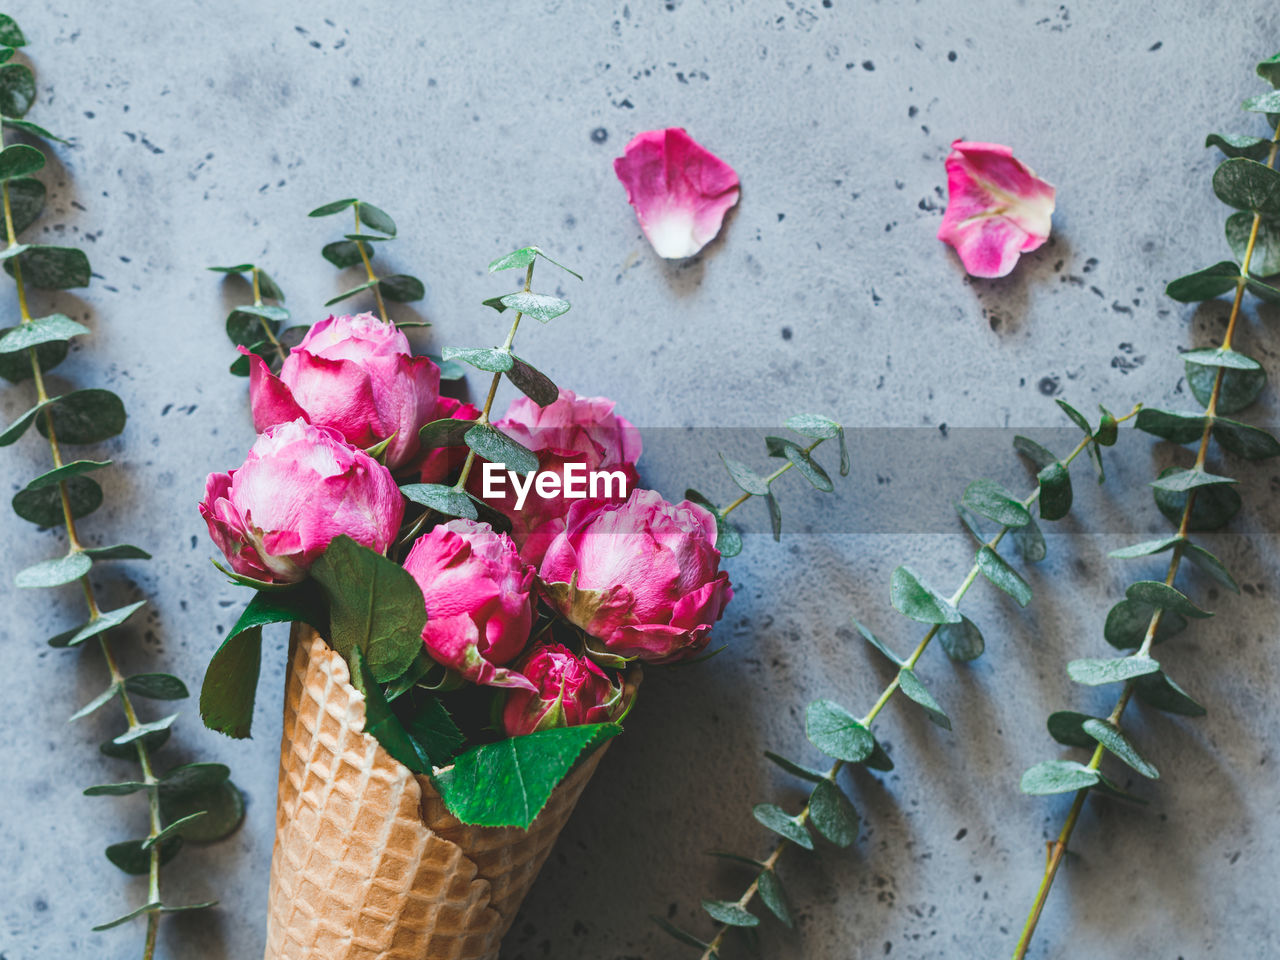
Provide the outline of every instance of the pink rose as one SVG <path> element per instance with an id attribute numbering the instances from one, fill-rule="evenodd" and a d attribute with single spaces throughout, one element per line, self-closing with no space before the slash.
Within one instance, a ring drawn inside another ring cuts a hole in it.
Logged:
<path id="1" fill-rule="evenodd" d="M 443 483 L 452 474 L 461 467 L 467 456 L 468 448 L 464 446 L 440 447 L 422 452 L 413 468 L 422 483 Z M 443 419 L 476 420 L 480 415 L 481 410 L 474 405 L 441 395 L 428 422 Z"/>
<path id="2" fill-rule="evenodd" d="M 343 534 L 379 552 L 385 552 L 396 537 L 405 505 L 390 471 L 368 455 L 349 446 L 335 430 L 311 425 L 300 419 L 271 427 L 254 442 L 241 468 L 208 476 L 205 497 L 199 508 L 213 538 L 235 572 L 255 579 L 284 583 L 302 580 L 313 562 L 335 537 Z"/>
<path id="3" fill-rule="evenodd" d="M 585 471 L 617 471 L 621 476 L 613 483 L 607 500 L 624 500 L 637 483 L 636 465 L 642 450 L 640 433 L 628 420 L 614 413 L 615 402 L 603 397 L 579 397 L 572 391 L 561 387 L 558 399 L 543 409 L 526 396 L 514 399 L 505 416 L 493 426 L 538 455 L 540 473 L 554 473 L 562 478 L 559 490 L 563 490 L 564 467 L 570 462 L 582 464 Z M 501 487 L 504 497 L 485 499 L 512 521 L 512 536 L 525 560 L 536 565 L 555 536 L 564 530 L 564 519 L 574 501 L 559 494 L 544 499 L 531 488 L 520 510 L 515 509 L 516 497 L 509 480 Z M 483 494 L 482 468 L 473 473 L 472 492 Z M 602 485 L 596 492 L 606 492 Z"/>
<path id="4" fill-rule="evenodd" d="M 431 529 L 416 541 L 403 564 L 422 590 L 428 615 L 422 638 L 429 654 L 438 662 L 461 673 L 468 680 L 477 684 L 534 688 L 530 680 L 502 667 L 518 656 L 528 642 L 533 616 L 530 596 L 535 570 L 521 560 L 509 536 L 495 532 L 487 523 L 456 519 Z"/>
<path id="5" fill-rule="evenodd" d="M 954 247 L 968 273 L 974 277 L 999 278 L 1010 273 L 1023 253 L 1039 248 L 1049 236 L 1055 201 L 1055 189 L 1014 156 L 1009 147 L 998 144 L 956 140 L 946 161 L 949 200 L 937 237 Z"/>
<path id="6" fill-rule="evenodd" d="M 595 504 L 580 500 L 569 509 L 565 530 L 550 544 L 539 571 L 550 603 L 564 617 L 601 641 L 606 653 L 656 663 L 674 662 L 693 656 L 707 644 L 711 628 L 733 594 L 726 573 L 719 571 L 716 522 L 708 511 L 687 501 L 672 506 L 654 491 L 636 490 L 625 503 Z"/>
<path id="7" fill-rule="evenodd" d="M 739 179 L 732 167 L 695 141 L 681 127 L 641 132 L 626 145 L 623 156 L 614 160 L 614 172 L 624 185 L 643 232 L 658 255 L 669 260 L 694 256 L 719 233 L 725 213 L 739 200 Z"/>
<path id="8" fill-rule="evenodd" d="M 399 329 L 367 313 L 356 316 L 332 316 L 314 325 L 284 361 L 279 376 L 272 375 L 264 361 L 250 354 L 250 392 L 255 428 L 261 431 L 274 424 L 301 417 L 311 423 L 336 429 L 351 445 L 365 449 L 394 436 L 382 459 L 393 470 L 407 463 L 419 450 L 418 430 L 431 419 L 439 397 L 440 370 L 429 358 L 411 356 L 408 340 Z"/>
<path id="9" fill-rule="evenodd" d="M 560 643 L 535 646 L 515 669 L 533 684 L 535 691 L 516 689 L 507 694 L 502 716 L 507 736 L 518 736 L 553 728 L 620 720 L 626 709 L 623 687 L 613 683 L 605 672 L 589 658 L 577 656 Z"/>

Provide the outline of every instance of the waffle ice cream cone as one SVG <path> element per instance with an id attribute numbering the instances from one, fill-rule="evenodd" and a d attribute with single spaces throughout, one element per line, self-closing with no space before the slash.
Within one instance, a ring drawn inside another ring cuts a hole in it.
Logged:
<path id="1" fill-rule="evenodd" d="M 496 960 L 500 942 L 604 752 L 598 748 L 561 783 L 529 830 L 463 825 L 449 813 L 428 778 L 414 775 L 364 732 L 364 699 L 349 682 L 348 666 L 311 627 L 295 623 L 291 638 L 277 802 L 276 833 L 270 876 L 266 960 Z"/>

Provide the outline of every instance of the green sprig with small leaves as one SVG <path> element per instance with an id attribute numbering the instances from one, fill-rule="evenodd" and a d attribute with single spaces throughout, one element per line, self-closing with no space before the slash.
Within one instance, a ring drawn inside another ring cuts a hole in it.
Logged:
<path id="1" fill-rule="evenodd" d="M 21 323 L 0 332 L 0 375 L 14 384 L 32 380 L 37 403 L 0 433 L 0 447 L 16 443 L 33 424 L 45 439 L 53 466 L 12 497 L 16 514 L 43 529 L 65 530 L 68 553 L 19 571 L 14 582 L 20 588 L 50 588 L 78 584 L 87 612 L 87 621 L 48 639 L 54 648 L 77 649 L 92 640 L 101 653 L 109 675 L 108 687 L 70 717 L 75 721 L 115 702 L 128 726 L 99 748 L 107 757 L 136 760 L 140 773 L 126 780 L 87 787 L 86 796 L 119 796 L 141 793 L 147 797 L 148 831 L 145 837 L 113 843 L 104 850 L 108 860 L 128 874 L 148 876 L 147 902 L 93 929 L 102 931 L 145 915 L 144 960 L 153 958 L 161 914 L 210 907 L 215 902 L 175 905 L 164 903 L 160 889 L 160 868 L 177 854 L 184 841 L 210 842 L 228 835 L 243 819 L 243 802 L 224 764 L 189 762 L 160 773 L 153 755 L 170 737 L 177 713 L 146 721 L 134 706 L 137 699 L 172 701 L 189 696 L 181 679 L 165 673 L 123 674 L 111 644 L 112 633 L 146 606 L 145 600 L 104 611 L 89 574 L 98 561 L 150 559 L 148 552 L 130 544 L 91 547 L 82 541 L 77 522 L 102 505 L 103 488 L 88 475 L 111 465 L 111 460 L 64 459 L 64 447 L 96 444 L 121 434 L 127 421 L 124 405 L 116 394 L 96 387 L 50 396 L 44 375 L 67 356 L 69 341 L 91 331 L 61 312 L 33 318 L 28 301 L 30 288 L 57 290 L 88 286 L 91 268 L 84 252 L 76 248 L 19 242 L 18 235 L 40 217 L 47 189 L 34 176 L 47 162 L 43 150 L 28 144 L 4 145 L 5 131 L 66 143 L 24 117 L 36 98 L 35 78 L 27 65 L 11 60 L 27 40 L 13 19 L 0 13 L 0 195 L 7 246 L 0 253 L 0 260 L 15 282 Z"/>
<path id="2" fill-rule="evenodd" d="M 1224 527 L 1243 506 L 1233 478 L 1207 468 L 1212 440 L 1234 457 L 1256 461 L 1280 455 L 1280 441 L 1264 430 L 1226 417 L 1250 407 L 1267 382 L 1263 366 L 1234 345 L 1246 292 L 1271 303 L 1280 303 L 1280 173 L 1275 169 L 1280 137 L 1280 57 L 1280 53 L 1257 66 L 1257 73 L 1277 88 L 1244 101 L 1243 110 L 1265 114 L 1275 132 L 1269 137 L 1210 134 L 1205 146 L 1219 148 L 1227 157 L 1212 174 L 1214 195 L 1237 211 L 1226 219 L 1226 242 L 1240 260 L 1225 261 L 1170 282 L 1165 292 L 1179 302 L 1201 302 L 1231 293 L 1233 300 L 1222 344 L 1182 353 L 1187 383 L 1204 412 L 1143 409 L 1136 427 L 1174 445 L 1197 444 L 1191 467 L 1168 467 L 1151 484 L 1157 509 L 1177 527 L 1173 535 L 1123 548 L 1110 554 L 1120 559 L 1140 559 L 1170 553 L 1164 578 L 1136 580 L 1107 615 L 1102 635 L 1113 648 L 1133 651 L 1124 657 L 1075 660 L 1066 669 L 1072 680 L 1086 686 L 1123 684 L 1115 706 L 1105 718 L 1072 711 L 1058 711 L 1048 718 L 1048 732 L 1060 744 L 1090 750 L 1089 761 L 1051 760 L 1033 766 L 1022 775 L 1021 789 L 1031 795 L 1076 794 L 1057 839 L 1049 843 L 1046 868 L 1029 915 L 1013 954 L 1015 960 L 1025 957 L 1049 893 L 1090 790 L 1134 800 L 1100 769 L 1108 754 L 1143 777 L 1158 779 L 1159 773 L 1120 724 L 1127 707 L 1134 697 L 1147 707 L 1175 715 L 1202 716 L 1206 709 L 1176 683 L 1151 654 L 1155 645 L 1185 628 L 1190 620 L 1213 616 L 1175 586 L 1184 559 L 1226 588 L 1238 594 L 1239 586 L 1224 564 L 1189 535 Z"/>
<path id="3" fill-rule="evenodd" d="M 1101 448 L 1116 443 L 1119 424 L 1139 415 L 1138 407 L 1119 419 L 1103 408 L 1096 428 L 1077 410 L 1059 399 L 1063 411 L 1084 433 L 1083 439 L 1061 460 L 1045 447 L 1027 437 L 1015 437 L 1014 446 L 1036 469 L 1037 487 L 1021 500 L 994 480 L 978 479 L 968 485 L 956 510 L 978 545 L 972 566 L 960 585 L 948 596 L 937 591 L 909 566 L 895 568 L 890 581 L 890 604 L 905 617 L 928 627 L 908 656 L 902 657 L 861 622 L 852 621 L 862 638 L 896 667 L 896 673 L 864 715 L 858 716 L 831 699 L 818 699 L 807 706 L 805 732 L 811 744 L 831 762 L 825 771 L 769 751 L 764 755 L 787 773 L 812 784 L 808 798 L 796 814 L 770 802 L 755 805 L 754 818 L 780 838 L 764 858 L 721 852 L 712 855 L 746 866 L 754 876 L 737 900 L 703 899 L 702 908 L 720 928 L 706 941 L 656 915 L 652 920 L 679 941 L 702 951 L 702 960 L 721 957 L 729 931 L 737 930 L 752 938 L 761 918 L 750 909 L 757 896 L 769 912 L 789 928 L 794 923 L 777 866 L 790 848 L 815 849 L 814 832 L 838 848 L 848 847 L 858 839 L 861 820 L 855 805 L 838 781 L 844 768 L 857 765 L 873 771 L 892 771 L 893 763 L 872 730 L 876 720 L 897 691 L 915 703 L 938 726 L 951 730 L 951 719 L 925 685 L 916 669 L 921 657 L 936 639 L 953 661 L 966 662 L 981 656 L 986 645 L 980 630 L 958 607 L 980 576 L 1024 607 L 1032 600 L 1032 588 L 998 549 L 1007 537 L 1025 562 L 1038 562 L 1046 557 L 1046 543 L 1031 510 L 1037 504 L 1040 520 L 1055 521 L 1068 515 L 1074 498 L 1068 466 L 1081 454 L 1087 452 L 1102 483 Z M 818 418 L 804 418 L 791 428 L 817 438 Z M 767 495 L 762 485 L 748 478 L 738 483 L 748 495 Z M 768 439 L 770 453 L 786 455 L 776 437 Z M 730 472 L 737 482 L 741 470 L 730 461 Z M 841 430 L 842 469 L 848 464 Z M 792 466 L 798 453 L 788 448 Z M 822 490 L 821 478 L 810 478 Z"/>

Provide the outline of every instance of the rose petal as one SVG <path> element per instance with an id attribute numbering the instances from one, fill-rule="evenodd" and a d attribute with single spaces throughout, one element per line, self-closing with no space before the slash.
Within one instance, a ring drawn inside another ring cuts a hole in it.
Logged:
<path id="1" fill-rule="evenodd" d="M 1055 189 L 1013 156 L 1010 148 L 1004 145 L 956 140 L 946 161 L 949 197 L 948 205 L 937 237 L 955 247 L 967 272 L 972 276 L 988 278 L 1002 277 L 1010 273 L 1022 253 L 1039 248 L 1049 236 L 1055 200 Z"/>
<path id="2" fill-rule="evenodd" d="M 694 256 L 718 234 L 726 211 L 738 202 L 739 194 L 737 174 L 729 165 L 696 142 L 680 127 L 640 133 L 627 144 L 623 156 L 614 160 L 615 173 L 624 185 L 643 231 L 658 255 L 669 260 Z"/>
<path id="3" fill-rule="evenodd" d="M 300 418 L 306 420 L 307 415 L 294 398 L 291 390 L 280 378 L 271 373 L 267 364 L 262 358 L 241 346 L 236 349 L 249 358 L 250 372 L 250 390 L 251 408 L 255 429 L 260 433 L 275 425 L 292 421 Z"/>

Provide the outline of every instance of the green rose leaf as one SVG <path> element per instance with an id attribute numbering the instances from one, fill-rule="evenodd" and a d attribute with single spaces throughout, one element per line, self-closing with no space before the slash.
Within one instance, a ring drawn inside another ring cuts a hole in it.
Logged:
<path id="1" fill-rule="evenodd" d="M 16 144 L 0 149 L 0 180 L 9 180 L 14 178 L 27 176 L 40 170 L 45 164 L 45 156 L 39 149 L 23 144 Z"/>
<path id="2" fill-rule="evenodd" d="M 1202 610 L 1175 588 L 1160 581 L 1144 580 L 1131 584 L 1126 590 L 1126 599 L 1148 604 L 1153 607 L 1168 610 L 1187 618 L 1202 619 L 1212 617 L 1212 613 Z"/>
<path id="3" fill-rule="evenodd" d="M 512 356 L 513 364 L 505 373 L 513 385 L 541 407 L 548 406 L 559 399 L 559 388 L 543 373 L 521 358 Z"/>
<path id="4" fill-rule="evenodd" d="M 1101 778 L 1098 772 L 1077 761 L 1044 761 L 1032 767 L 1023 774 L 1020 785 L 1023 792 L 1030 795 L 1049 795 L 1072 792 L 1091 787 L 1098 783 Z"/>
<path id="5" fill-rule="evenodd" d="M 415 773 L 428 774 L 432 768 L 430 759 L 409 734 L 399 718 L 391 709 L 359 646 L 353 646 L 350 650 L 350 672 L 352 685 L 365 697 L 365 718 L 364 731 L 375 738 L 392 757 Z"/>
<path id="6" fill-rule="evenodd" d="M 140 609 L 147 605 L 147 601 L 143 600 L 113 610 L 103 611 L 83 625 L 61 633 L 49 639 L 48 644 L 54 648 L 74 647 L 95 636 L 121 625 Z"/>
<path id="7" fill-rule="evenodd" d="M 1271 141 L 1267 138 L 1244 135 L 1222 134 L 1213 133 L 1207 136 L 1205 143 L 1205 148 L 1216 147 L 1228 157 L 1244 157 L 1254 160 L 1265 160 L 1269 152 Z"/>
<path id="8" fill-rule="evenodd" d="M 962 617 L 951 601 L 929 587 L 910 567 L 903 565 L 895 569 L 891 578 L 891 600 L 893 607 L 905 616 L 916 621 L 930 624 L 959 623 Z"/>
<path id="9" fill-rule="evenodd" d="M 1205 709 L 1162 671 L 1137 678 L 1132 685 L 1138 699 L 1149 706 L 1162 711 L 1185 716 L 1202 716 L 1206 713 Z"/>
<path id="10" fill-rule="evenodd" d="M 1031 517 L 1026 507 L 1012 494 L 997 482 L 987 479 L 979 479 L 970 483 L 962 495 L 962 502 L 966 508 L 1003 526 L 1014 527 L 1023 526 L 1030 522 Z"/>
<path id="11" fill-rule="evenodd" d="M 462 348 L 445 346 L 442 351 L 442 357 L 446 360 L 460 360 L 486 372 L 495 373 L 501 373 L 510 370 L 514 364 L 514 357 L 508 351 L 494 348 Z"/>
<path id="12" fill-rule="evenodd" d="M 1137 429 L 1177 444 L 1184 444 L 1199 441 L 1203 434 L 1206 418 L 1202 415 L 1163 410 L 1152 407 L 1145 407 L 1139 412 L 1136 422 Z"/>
<path id="13" fill-rule="evenodd" d="M 850 846 L 858 837 L 860 818 L 854 806 L 845 793 L 832 781 L 824 779 L 815 786 L 810 798 L 810 818 L 818 832 L 833 844 L 842 848 Z"/>
<path id="14" fill-rule="evenodd" d="M 358 201 L 354 198 L 349 198 L 328 203 L 316 208 L 309 212 L 308 216 L 316 218 L 329 216 L 342 211 L 350 207 Z"/>
<path id="15" fill-rule="evenodd" d="M 477 421 L 450 418 L 431 421 L 420 429 L 419 437 L 422 448 L 428 450 L 444 447 L 465 445 L 465 436 L 472 427 L 477 426 Z"/>
<path id="16" fill-rule="evenodd" d="M 1214 265 L 1173 280 L 1166 287 L 1166 294 L 1174 300 L 1185 303 L 1204 301 L 1214 299 L 1230 291 L 1234 291 L 1241 274 L 1240 265 L 1233 261 L 1221 261 Z"/>
<path id="17" fill-rule="evenodd" d="M 375 206 L 363 201 L 355 201 L 358 205 L 358 215 L 361 222 L 371 229 L 390 236 L 395 236 L 397 231 L 395 222 L 386 212 Z"/>
<path id="18" fill-rule="evenodd" d="M 812 838 L 804 824 L 797 818 L 789 815 L 777 805 L 762 802 L 753 808 L 753 814 L 756 820 L 769 829 L 786 839 L 808 850 L 813 850 L 814 846 Z"/>
<path id="19" fill-rule="evenodd" d="M 500 297 L 501 302 L 507 307 L 525 315 L 533 317 L 543 323 L 547 323 L 567 312 L 571 306 L 569 302 L 553 296 L 528 292 L 518 292 Z"/>
<path id="20" fill-rule="evenodd" d="M 17 119 L 24 117 L 36 99 L 36 86 L 34 76 L 29 68 L 22 64 L 14 63 L 7 63 L 0 67 L 0 113 L 7 117 Z"/>
<path id="21" fill-rule="evenodd" d="M 350 662 L 352 649 L 360 649 L 375 680 L 380 684 L 396 678 L 412 664 L 422 645 L 422 633 L 426 620 L 425 602 L 416 581 L 402 566 L 342 534 L 333 540 L 311 569 L 311 576 L 319 582 L 328 598 L 330 619 L 329 640 L 335 650 Z"/>
<path id="22" fill-rule="evenodd" d="M 493 463 L 505 465 L 505 469 L 524 475 L 532 473 L 538 469 L 539 463 L 537 456 L 523 446 L 487 424 L 475 423 L 464 433 L 464 441 L 468 447 L 481 457 Z"/>
<path id="23" fill-rule="evenodd" d="M 903 665 L 898 674 L 899 687 L 906 696 L 924 708 L 929 719 L 937 725 L 947 730 L 951 730 L 951 720 L 928 691 L 913 670 Z"/>
<path id="24" fill-rule="evenodd" d="M 939 625 L 937 637 L 948 657 L 957 662 L 966 662 L 976 659 L 984 652 L 985 646 L 983 637 L 978 627 L 968 617 L 962 617 L 961 622 Z"/>
<path id="25" fill-rule="evenodd" d="M 1157 672 L 1160 668 L 1159 664 L 1149 657 L 1134 657 L 1114 659 L 1082 659 L 1073 661 L 1068 664 L 1067 671 L 1072 680 L 1083 685 L 1093 686 L 1124 681 L 1148 674 Z"/>
<path id="26" fill-rule="evenodd" d="M 621 728 L 612 722 L 551 729 L 476 747 L 458 756 L 452 767 L 434 774 L 432 780 L 450 812 L 462 822 L 484 826 L 514 826 L 527 829 L 545 805 L 554 789 L 568 774 L 578 760 L 587 756 L 607 740 L 621 732 Z"/>
<path id="27" fill-rule="evenodd" d="M 410 483 L 400 487 L 401 493 L 410 500 L 448 516 L 477 520 L 478 514 L 475 505 L 467 494 L 450 486 L 438 484 Z"/>
<path id="28" fill-rule="evenodd" d="M 1240 495 L 1231 485 L 1215 485 L 1199 489 L 1193 502 L 1188 530 L 1195 532 L 1209 531 L 1219 529 L 1231 520 L 1243 505 Z M 1170 491 L 1154 488 L 1153 493 L 1156 504 L 1162 513 L 1175 525 L 1179 524 L 1186 504 L 1188 493 Z M 1170 467 L 1160 473 L 1162 477 L 1178 469 Z"/>
<path id="29" fill-rule="evenodd" d="M 1280 218 L 1260 219 L 1249 268 L 1251 276 L 1268 277 L 1280 273 Z M 1237 259 L 1243 263 L 1253 228 L 1254 214 L 1246 212 L 1236 212 L 1226 220 L 1225 233 L 1227 241 Z M 1271 141 L 1262 141 L 1269 148 Z"/>
<path id="30" fill-rule="evenodd" d="M 0 339 L 0 354 L 20 352 L 42 344 L 57 341 L 64 341 L 90 332 L 88 328 L 62 314 L 54 314 L 34 319 L 8 331 Z"/>
<path id="31" fill-rule="evenodd" d="M 809 704 L 806 713 L 806 734 L 811 743 L 819 750 L 828 756 L 851 763 L 858 763 L 868 759 L 875 747 L 875 740 L 869 730 L 840 705 L 828 700 L 820 699 Z"/>
<path id="32" fill-rule="evenodd" d="M 64 522 L 62 495 L 56 481 L 51 485 L 36 486 L 42 478 L 38 478 L 25 489 L 17 493 L 12 500 L 13 509 L 22 518 L 45 528 L 58 526 Z M 63 480 L 72 517 L 76 519 L 87 515 L 97 509 L 103 501 L 103 492 L 98 483 L 90 478 L 71 475 Z M 76 465 L 68 463 L 62 470 Z M 89 461 L 76 461 L 83 464 Z"/>
<path id="33" fill-rule="evenodd" d="M 1232 158 L 1225 161 L 1215 170 L 1212 181 L 1215 195 L 1223 202 L 1237 209 L 1249 211 L 1264 216 L 1280 216 L 1280 173 L 1264 164 L 1247 158 Z M 1264 93 L 1263 98 L 1275 95 Z"/>
<path id="34" fill-rule="evenodd" d="M 1084 731 L 1083 724 L 1093 718 L 1089 715 L 1072 711 L 1059 711 L 1050 715 L 1047 722 L 1048 731 L 1054 740 L 1064 745 L 1082 748 L 1093 748 L 1096 740 Z"/>
<path id="35" fill-rule="evenodd" d="M 14 261 L 20 263 L 24 282 L 33 287 L 44 289 L 65 289 L 88 286 L 91 276 L 91 270 L 88 259 L 84 252 L 76 248 L 31 244 L 20 256 L 4 260 L 4 268 L 12 277 Z"/>
<path id="36" fill-rule="evenodd" d="M 381 293 L 384 298 L 393 302 L 412 302 L 423 299 L 426 293 L 425 286 L 421 280 L 410 275 L 400 274 L 395 274 L 380 278 L 378 286 Z"/>
<path id="37" fill-rule="evenodd" d="M 304 584 L 286 590 L 258 592 L 253 598 L 210 661 L 203 681 L 200 699 L 200 712 L 206 726 L 233 738 L 249 738 L 261 658 L 261 629 L 265 624 L 301 621 L 321 630 L 326 628 L 319 595 L 312 585 Z"/>
<path id="38" fill-rule="evenodd" d="M 162 673 L 149 673 L 130 676 L 125 680 L 125 688 L 129 693 L 151 699 L 166 700 L 186 699 L 190 694 L 182 680 L 175 676 Z"/>
<path id="39" fill-rule="evenodd" d="M 443 767 L 449 764 L 454 756 L 465 743 L 465 737 L 459 729 L 448 711 L 438 698 L 428 696 L 407 725 L 407 730 L 421 753 L 427 757 L 429 766 Z"/>
<path id="40" fill-rule="evenodd" d="M 1249 460 L 1267 459 L 1280 455 L 1280 441 L 1263 429 L 1236 421 L 1219 417 L 1214 419 L 1213 436 L 1225 449 L 1236 455 Z"/>
<path id="41" fill-rule="evenodd" d="M 743 927 L 756 927 L 759 923 L 759 918 L 733 902 L 703 899 L 701 903 L 704 910 L 715 920 L 728 926 Z"/>
<path id="42" fill-rule="evenodd" d="M 983 546 L 978 552 L 977 563 L 984 576 L 994 585 L 1014 599 L 1020 606 L 1025 607 L 1032 599 L 1032 590 L 1023 578 L 1001 557 L 989 547 Z"/>
<path id="43" fill-rule="evenodd" d="M 1090 718 L 1083 722 L 1082 727 L 1087 734 L 1141 775 L 1153 779 L 1159 779 L 1158 769 L 1139 754 L 1137 749 L 1124 733 L 1114 724 L 1105 720 Z"/>
<path id="44" fill-rule="evenodd" d="M 58 441 L 69 444 L 94 444 L 118 435 L 123 431 L 127 418 L 123 403 L 117 395 L 105 389 L 93 388 L 73 391 L 52 400 L 50 410 Z M 43 417 L 36 421 L 37 430 L 47 437 L 48 428 Z"/>
<path id="45" fill-rule="evenodd" d="M 18 572 L 14 579 L 14 584 L 19 587 L 28 589 L 54 587 L 74 582 L 87 574 L 91 568 L 92 560 L 82 552 L 75 551 L 64 556 L 44 561 L 28 567 Z"/>
<path id="46" fill-rule="evenodd" d="M 1144 640 L 1156 608 L 1149 603 L 1127 599 L 1119 602 L 1111 608 L 1105 621 L 1104 636 L 1107 642 L 1118 649 L 1128 649 L 1140 647 Z M 1157 627 L 1153 642 L 1161 642 L 1186 628 L 1187 622 L 1185 618 L 1174 612 L 1166 610 Z"/>

